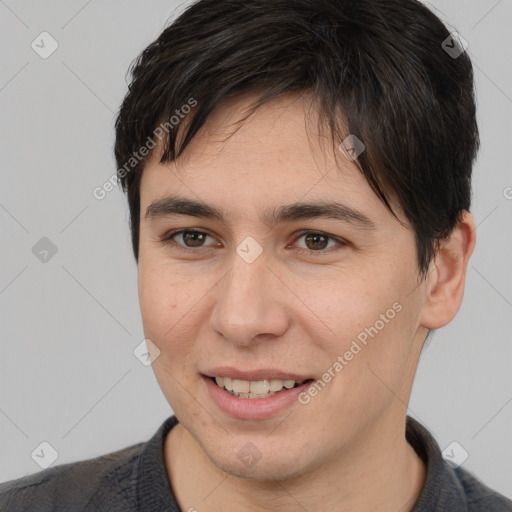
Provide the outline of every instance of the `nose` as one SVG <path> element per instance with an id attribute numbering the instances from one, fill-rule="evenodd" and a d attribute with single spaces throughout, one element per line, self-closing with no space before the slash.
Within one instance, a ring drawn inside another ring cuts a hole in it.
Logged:
<path id="1" fill-rule="evenodd" d="M 290 320 L 286 301 L 291 300 L 286 288 L 280 280 L 269 267 L 265 251 L 256 260 L 249 263 L 237 254 L 234 255 L 232 265 L 225 276 L 215 288 L 216 297 L 210 320 L 210 326 L 212 330 L 233 344 L 243 347 L 250 346 L 273 337 L 283 336 L 289 326 Z"/>

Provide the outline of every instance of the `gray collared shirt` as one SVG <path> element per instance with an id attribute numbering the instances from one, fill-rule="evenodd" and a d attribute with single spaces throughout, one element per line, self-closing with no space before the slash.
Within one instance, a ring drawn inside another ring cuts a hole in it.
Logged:
<path id="1" fill-rule="evenodd" d="M 35 474 L 0 484 L 0 511 L 13 512 L 35 511 L 40 512 L 106 511 L 111 512 L 143 511 L 148 512 L 182 512 L 178 506 L 169 481 L 164 460 L 164 442 L 167 434 L 179 422 L 175 416 L 170 416 L 160 427 L 150 440 L 97 458 L 52 467 Z M 490 489 L 461 467 L 454 469 L 442 458 L 440 449 L 433 436 L 419 423 L 408 416 L 406 434 L 408 441 L 426 464 L 427 474 L 424 487 L 414 507 L 413 512 L 445 511 L 450 512 L 497 512 L 512 511 L 512 501 Z"/>

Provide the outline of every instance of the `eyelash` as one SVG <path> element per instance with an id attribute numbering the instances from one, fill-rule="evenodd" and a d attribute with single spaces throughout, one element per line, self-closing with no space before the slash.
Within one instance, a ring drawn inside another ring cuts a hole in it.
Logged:
<path id="1" fill-rule="evenodd" d="M 162 238 L 159 240 L 165 245 L 172 245 L 179 250 L 188 253 L 196 253 L 208 247 L 201 247 L 195 248 L 182 246 L 173 239 L 178 235 L 186 233 L 198 233 L 213 237 L 206 232 L 195 229 L 182 229 L 169 232 Z M 321 231 L 309 230 L 303 230 L 298 232 L 294 242 L 306 235 L 310 234 L 323 236 L 330 240 L 337 242 L 340 248 L 347 246 L 349 243 L 342 239 Z M 316 251 L 308 249 L 299 248 L 298 251 L 300 254 L 307 253 L 308 255 L 321 256 L 329 252 L 333 247 Z"/>

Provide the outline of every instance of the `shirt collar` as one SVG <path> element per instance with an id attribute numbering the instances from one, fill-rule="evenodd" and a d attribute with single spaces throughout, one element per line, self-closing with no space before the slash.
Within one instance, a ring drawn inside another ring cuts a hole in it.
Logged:
<path id="1" fill-rule="evenodd" d="M 467 512 L 467 503 L 464 490 L 454 470 L 443 460 L 439 446 L 428 430 L 415 420 L 408 416 L 406 426 L 406 439 L 426 465 L 426 479 L 422 490 L 412 512 L 429 512 L 439 510 L 449 510 L 453 512 Z M 170 484 L 166 468 L 164 454 L 164 445 L 167 434 L 178 423 L 178 419 L 173 415 L 166 420 L 150 440 L 145 445 L 136 468 L 137 500 L 139 510 L 155 510 L 173 512 L 180 512 L 179 508 Z"/>
<path id="2" fill-rule="evenodd" d="M 427 512 L 441 510 L 449 510 L 453 512 L 466 512 L 468 508 L 464 490 L 454 470 L 443 459 L 439 446 L 429 431 L 417 421 L 408 416 L 406 426 L 406 439 L 426 465 L 426 479 L 422 490 L 412 512 Z"/>
<path id="3" fill-rule="evenodd" d="M 135 469 L 137 473 L 136 477 L 137 487 L 137 510 L 156 510 L 164 512 L 181 512 L 179 508 L 172 490 L 166 468 L 164 454 L 164 445 L 166 437 L 169 432 L 174 426 L 178 424 L 178 419 L 174 415 L 166 419 L 154 435 L 146 444 L 140 456 L 138 464 Z"/>

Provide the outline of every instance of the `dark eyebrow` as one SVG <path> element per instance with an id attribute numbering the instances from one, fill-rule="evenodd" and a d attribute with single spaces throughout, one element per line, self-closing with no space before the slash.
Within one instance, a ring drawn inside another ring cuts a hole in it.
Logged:
<path id="1" fill-rule="evenodd" d="M 332 202 L 317 201 L 312 203 L 297 203 L 281 206 L 265 213 L 262 218 L 263 222 L 271 226 L 276 225 L 281 222 L 303 220 L 318 218 L 330 218 L 343 221 L 366 229 L 375 229 L 375 223 L 361 212 L 340 203 Z M 170 196 L 157 201 L 147 207 L 145 218 L 149 219 L 161 217 L 184 215 L 216 220 L 225 223 L 226 219 L 222 210 L 199 201 L 177 196 Z"/>

